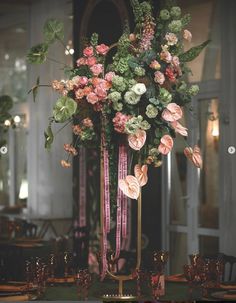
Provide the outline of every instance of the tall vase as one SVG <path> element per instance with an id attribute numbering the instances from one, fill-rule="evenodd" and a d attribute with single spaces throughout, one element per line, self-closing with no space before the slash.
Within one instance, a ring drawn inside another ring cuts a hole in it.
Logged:
<path id="1" fill-rule="evenodd" d="M 132 273 L 126 275 L 122 275 L 114 274 L 107 266 L 105 269 L 105 274 L 109 276 L 112 280 L 118 281 L 118 290 L 113 293 L 106 293 L 102 295 L 102 299 L 106 301 L 116 301 L 137 300 L 136 294 L 128 294 L 124 292 L 124 282 L 126 281 L 136 279 L 136 274 Z M 105 152 L 103 143 L 101 146 L 100 181 L 100 224 L 101 236 L 100 240 L 101 250 L 101 259 L 103 263 L 108 261 L 103 259 L 104 254 L 106 259 L 106 252 L 103 251 L 104 247 L 104 243 L 106 236 L 104 233 L 104 214 L 106 205 L 104 199 L 104 183 L 106 178 L 104 170 L 104 152 Z M 141 262 L 141 237 L 142 233 L 141 229 L 142 201 L 141 190 L 137 202 L 137 240 L 136 261 L 136 265 L 135 269 L 136 273 L 139 270 Z"/>

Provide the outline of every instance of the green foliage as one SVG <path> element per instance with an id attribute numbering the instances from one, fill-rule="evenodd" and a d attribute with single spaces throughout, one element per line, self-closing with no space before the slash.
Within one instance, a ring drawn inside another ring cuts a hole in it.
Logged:
<path id="1" fill-rule="evenodd" d="M 190 14 L 185 14 L 187 15 L 184 15 L 181 19 L 182 26 L 185 27 L 190 23 L 191 19 L 191 18 Z"/>
<path id="2" fill-rule="evenodd" d="M 50 149 L 54 139 L 54 137 L 51 126 L 51 122 L 50 122 L 48 127 L 45 131 L 44 133 L 45 141 L 45 148 L 49 150 Z"/>
<path id="3" fill-rule="evenodd" d="M 93 33 L 91 37 L 90 42 L 91 46 L 96 47 L 98 44 L 98 34 L 97 33 Z"/>
<path id="4" fill-rule="evenodd" d="M 57 40 L 63 40 L 64 36 L 64 27 L 63 23 L 58 20 L 54 19 L 50 19 L 45 22 L 43 30 L 44 38 L 44 39 L 46 43 L 50 44 L 56 41 Z"/>
<path id="5" fill-rule="evenodd" d="M 33 100 L 35 103 L 38 92 L 38 90 L 40 82 L 40 78 L 38 75 L 36 82 L 36 83 L 28 92 L 28 94 L 32 93 L 33 95 Z"/>
<path id="6" fill-rule="evenodd" d="M 64 122 L 70 118 L 71 118 L 74 113 L 75 115 L 75 113 L 77 109 L 77 104 L 73 99 L 66 96 L 63 96 L 58 99 L 54 107 L 53 112 L 53 116 L 57 122 L 63 123 Z"/>
<path id="7" fill-rule="evenodd" d="M 192 48 L 186 52 L 180 55 L 179 56 L 180 61 L 185 62 L 189 62 L 195 59 L 201 52 L 210 42 L 212 40 L 208 40 L 198 46 Z"/>
<path id="8" fill-rule="evenodd" d="M 29 63 L 36 64 L 41 64 L 45 62 L 46 61 L 46 57 L 48 52 L 48 44 L 44 43 L 41 43 L 32 47 L 27 55 L 27 61 L 28 59 Z"/>
<path id="9" fill-rule="evenodd" d="M 133 10 L 134 15 L 135 23 L 137 27 L 140 27 L 141 23 L 142 25 L 143 19 L 143 12 L 139 2 L 139 0 L 130 0 L 131 5 Z"/>
<path id="10" fill-rule="evenodd" d="M 1 114 L 8 111 L 12 108 L 13 104 L 13 101 L 11 97 L 7 95 L 2 95 L 4 96 L 0 96 L 0 112 Z"/>

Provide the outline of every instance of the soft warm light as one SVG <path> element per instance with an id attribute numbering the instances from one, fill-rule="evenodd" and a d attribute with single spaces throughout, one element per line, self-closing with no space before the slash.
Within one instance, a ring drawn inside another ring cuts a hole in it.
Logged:
<path id="1" fill-rule="evenodd" d="M 5 120 L 4 124 L 7 128 L 8 127 L 11 125 L 11 121 L 9 120 Z"/>
<path id="2" fill-rule="evenodd" d="M 67 48 L 65 51 L 65 55 L 69 55 L 69 52 Z"/>
<path id="3" fill-rule="evenodd" d="M 69 52 L 72 56 L 74 53 L 74 49 L 72 47 L 69 51 Z"/>
<path id="4" fill-rule="evenodd" d="M 219 137 L 219 127 L 218 120 L 214 120 L 216 121 L 213 121 L 213 125 L 211 133 L 213 137 Z"/>
<path id="5" fill-rule="evenodd" d="M 17 115 L 14 117 L 14 121 L 17 125 L 18 124 L 21 122 L 21 117 Z"/>
<path id="6" fill-rule="evenodd" d="M 27 199 L 28 197 L 28 181 L 24 179 L 23 179 L 20 186 L 19 199 Z"/>

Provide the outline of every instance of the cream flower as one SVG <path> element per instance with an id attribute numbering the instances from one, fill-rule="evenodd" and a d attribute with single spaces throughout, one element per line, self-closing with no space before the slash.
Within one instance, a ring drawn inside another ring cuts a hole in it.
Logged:
<path id="1" fill-rule="evenodd" d="M 128 142 L 130 147 L 135 150 L 140 150 L 144 145 L 146 141 L 146 132 L 143 130 L 139 129 L 135 134 L 130 134 L 128 137 Z"/>
<path id="2" fill-rule="evenodd" d="M 202 160 L 200 148 L 196 145 L 195 144 L 194 148 L 188 147 L 185 148 L 184 151 L 185 156 L 197 167 L 200 168 L 202 168 Z"/>
<path id="3" fill-rule="evenodd" d="M 158 145 L 158 150 L 161 154 L 166 155 L 170 152 L 173 147 L 173 140 L 171 136 L 169 135 L 165 135 L 161 138 L 161 142 L 159 146 Z"/>
<path id="4" fill-rule="evenodd" d="M 143 186 L 147 184 L 148 180 L 147 171 L 148 171 L 148 167 L 147 165 L 143 165 L 141 166 L 137 164 L 136 166 L 135 164 L 134 170 L 134 174 L 138 181 L 140 186 L 142 187 Z"/>
<path id="5" fill-rule="evenodd" d="M 183 136 L 187 136 L 188 134 L 188 129 L 183 126 L 177 121 L 174 121 L 170 123 L 172 127 L 175 131 L 177 133 L 181 134 Z"/>
<path id="6" fill-rule="evenodd" d="M 189 42 L 191 42 L 192 38 L 192 35 L 190 31 L 186 29 L 185 29 L 183 34 L 183 38 Z"/>
<path id="7" fill-rule="evenodd" d="M 171 122 L 179 120 L 182 116 L 182 110 L 180 106 L 175 103 L 169 103 L 162 113 L 162 118 L 166 121 Z"/>
<path id="8" fill-rule="evenodd" d="M 119 187 L 122 192 L 127 196 L 132 199 L 138 199 L 140 192 L 140 186 L 138 181 L 137 178 L 131 175 L 129 175 L 124 178 L 126 179 L 120 179 L 118 182 Z"/>
<path id="9" fill-rule="evenodd" d="M 134 85 L 131 89 L 131 91 L 132 91 L 137 95 L 141 96 L 142 95 L 146 92 L 146 87 L 144 83 L 138 83 Z"/>

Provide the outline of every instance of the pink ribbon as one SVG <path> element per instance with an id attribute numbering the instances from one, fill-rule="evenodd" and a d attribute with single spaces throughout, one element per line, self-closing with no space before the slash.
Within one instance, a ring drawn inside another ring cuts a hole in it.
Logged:
<path id="1" fill-rule="evenodd" d="M 127 237 L 127 200 L 128 200 L 127 196 L 122 193 L 122 237 L 125 238 Z M 128 171 L 128 155 L 126 147 L 124 147 L 124 151 L 122 159 L 123 165 L 123 179 L 127 176 L 128 172 L 127 169 Z"/>
<path id="2" fill-rule="evenodd" d="M 106 135 L 102 134 L 103 155 L 103 164 L 104 178 L 103 199 L 103 206 L 102 204 L 104 216 L 103 229 L 102 231 L 103 235 L 102 259 L 102 268 L 101 279 L 103 280 L 106 274 L 107 268 L 107 235 L 110 231 L 110 199 L 109 178 L 109 155 L 107 150 L 105 146 L 105 136 Z"/>
<path id="3" fill-rule="evenodd" d="M 104 200 L 105 206 L 104 204 L 105 210 L 104 208 L 105 214 L 105 229 L 106 233 L 109 233 L 110 231 L 110 201 L 109 176 L 109 155 L 107 150 L 104 146 L 103 160 L 104 164 Z"/>
<path id="4" fill-rule="evenodd" d="M 121 247 L 121 226 L 122 228 L 122 236 L 127 234 L 127 198 L 123 193 L 118 186 L 117 193 L 117 218 L 116 239 L 116 251 L 115 256 L 116 260 L 119 256 Z M 127 150 L 125 146 L 120 144 L 119 148 L 118 157 L 118 180 L 123 179 L 126 177 L 127 173 Z"/>
<path id="5" fill-rule="evenodd" d="M 85 148 L 81 147 L 80 149 L 79 166 L 80 167 L 79 178 L 80 189 L 79 194 L 79 227 L 83 227 L 86 226 L 86 169 L 85 152 Z M 80 235 L 81 237 L 81 232 Z"/>

